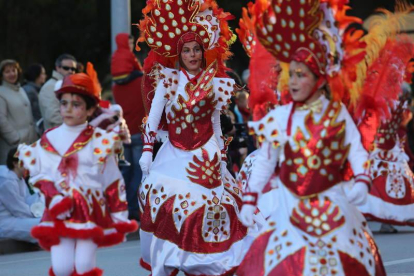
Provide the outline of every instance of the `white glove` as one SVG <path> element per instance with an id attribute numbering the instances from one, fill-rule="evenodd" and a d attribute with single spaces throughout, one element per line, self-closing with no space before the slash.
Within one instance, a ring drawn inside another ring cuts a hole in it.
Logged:
<path id="1" fill-rule="evenodd" d="M 49 205 L 49 210 L 53 209 L 54 206 L 62 201 L 65 198 L 61 195 L 56 195 L 51 201 Z M 63 212 L 56 216 L 56 218 L 60 220 L 64 220 L 69 217 L 70 217 L 71 210 L 66 210 L 68 211 Z"/>
<path id="2" fill-rule="evenodd" d="M 38 201 L 30 205 L 30 210 L 35 218 L 38 218 L 42 216 L 44 212 L 45 206 L 43 202 Z"/>
<path id="3" fill-rule="evenodd" d="M 152 161 L 153 153 L 149 151 L 144 151 L 142 154 L 141 158 L 140 158 L 139 162 L 143 175 L 148 175 L 150 167 L 152 163 Z"/>
<path id="4" fill-rule="evenodd" d="M 368 186 L 363 182 L 356 182 L 353 186 L 351 190 L 347 194 L 347 198 L 350 203 L 355 205 L 358 206 L 365 204 L 367 200 L 368 194 Z"/>
<path id="5" fill-rule="evenodd" d="M 240 221 L 247 227 L 254 227 L 254 215 L 257 207 L 250 204 L 243 204 L 240 214 Z"/>

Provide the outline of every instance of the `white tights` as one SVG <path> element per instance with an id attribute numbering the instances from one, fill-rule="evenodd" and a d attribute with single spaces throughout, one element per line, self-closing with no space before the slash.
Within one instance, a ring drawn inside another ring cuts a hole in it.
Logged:
<path id="1" fill-rule="evenodd" d="M 90 239 L 74 239 L 60 237 L 60 244 L 51 247 L 51 256 L 52 268 L 56 276 L 70 276 L 75 269 L 78 274 L 82 274 L 90 271 L 95 268 L 96 264 L 96 255 L 97 245 Z"/>

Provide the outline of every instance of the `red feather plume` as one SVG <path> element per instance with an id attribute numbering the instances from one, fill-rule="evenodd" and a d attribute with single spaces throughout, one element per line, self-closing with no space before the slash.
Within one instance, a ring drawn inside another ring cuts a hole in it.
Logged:
<path id="1" fill-rule="evenodd" d="M 397 100 L 401 92 L 401 86 L 405 78 L 408 65 L 412 57 L 414 57 L 414 42 L 407 36 L 401 36 L 396 40 L 389 40 L 381 52 L 378 58 L 368 69 L 360 100 L 356 107 L 355 114 L 356 119 L 364 116 L 359 128 L 363 137 L 363 143 L 366 149 L 370 149 L 380 123 L 390 117 L 389 103 L 394 100 Z"/>

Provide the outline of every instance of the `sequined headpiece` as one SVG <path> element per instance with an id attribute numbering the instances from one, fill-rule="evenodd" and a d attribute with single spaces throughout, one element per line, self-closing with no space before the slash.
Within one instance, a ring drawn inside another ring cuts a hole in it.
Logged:
<path id="1" fill-rule="evenodd" d="M 275 0 L 261 5 L 269 4 L 268 8 L 259 21 L 259 23 L 256 27 L 257 35 L 262 45 L 280 61 L 288 63 L 293 60 L 304 63 L 318 76 L 326 74 L 326 60 L 324 51 L 321 45 L 313 35 L 314 31 L 320 24 L 323 18 L 323 14 L 319 7 L 319 0 L 299 0 L 281 1 Z"/>
<path id="2" fill-rule="evenodd" d="M 183 42 L 197 41 L 205 50 L 211 49 L 218 46 L 218 42 L 220 35 L 220 23 L 212 8 L 203 9 L 204 2 L 211 2 L 213 1 L 191 0 L 149 0 L 147 6 L 150 11 L 150 15 L 143 22 L 145 25 L 144 32 L 145 40 L 150 47 L 157 53 L 166 57 L 174 57 L 179 55 Z"/>

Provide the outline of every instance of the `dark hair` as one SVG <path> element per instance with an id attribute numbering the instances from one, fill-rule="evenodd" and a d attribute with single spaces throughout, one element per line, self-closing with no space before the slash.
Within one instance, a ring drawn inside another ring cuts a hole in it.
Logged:
<path id="1" fill-rule="evenodd" d="M 60 67 L 62 66 L 62 61 L 65 60 L 71 60 L 75 62 L 77 62 L 76 58 L 73 56 L 69 54 L 63 54 L 61 55 L 57 58 L 55 62 L 55 66 Z"/>
<path id="2" fill-rule="evenodd" d="M 59 101 L 60 100 L 61 100 L 62 95 L 66 93 L 68 93 L 72 95 L 77 95 L 79 96 L 85 101 L 86 105 L 86 109 L 88 110 L 93 107 L 96 107 L 97 105 L 96 101 L 91 97 L 78 93 L 66 92 L 62 93 L 59 93 L 57 97 Z"/>
<path id="3" fill-rule="evenodd" d="M 24 77 L 26 81 L 35 82 L 36 80 L 41 74 L 43 66 L 41 64 L 37 63 L 38 64 L 32 64 L 28 66 L 24 73 Z"/>
<path id="4" fill-rule="evenodd" d="M 3 73 L 6 67 L 8 66 L 12 66 L 16 67 L 18 73 L 18 77 L 16 82 L 15 84 L 20 82 L 20 79 L 22 74 L 22 70 L 18 62 L 14 60 L 10 59 L 7 59 L 0 62 L 0 84 L 3 80 Z"/>
<path id="5" fill-rule="evenodd" d="M 14 168 L 14 163 L 19 161 L 19 160 L 15 155 L 17 151 L 17 147 L 13 147 L 15 148 L 10 149 L 7 155 L 6 164 L 9 170 L 13 170 Z"/>

